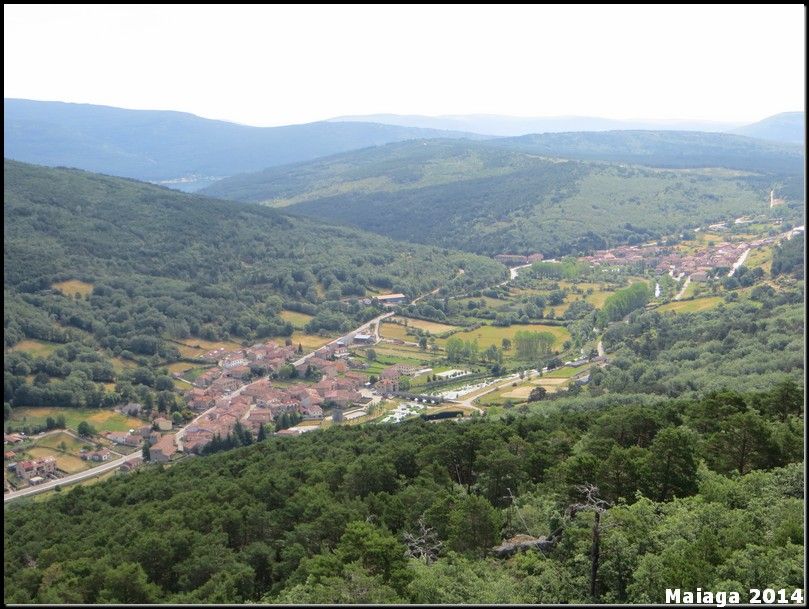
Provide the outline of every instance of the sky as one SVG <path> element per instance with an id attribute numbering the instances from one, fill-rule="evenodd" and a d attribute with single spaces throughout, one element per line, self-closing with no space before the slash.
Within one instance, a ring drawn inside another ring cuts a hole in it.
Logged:
<path id="1" fill-rule="evenodd" d="M 384 113 L 437 115 L 496 114 L 519 116 L 595 116 L 618 119 L 688 119 L 752 122 L 780 112 L 805 109 L 804 10 L 803 5 L 591 6 L 341 6 L 5 5 L 4 10 L 4 97 L 100 104 L 136 109 L 177 110 L 261 127 L 308 122 L 344 115 Z"/>

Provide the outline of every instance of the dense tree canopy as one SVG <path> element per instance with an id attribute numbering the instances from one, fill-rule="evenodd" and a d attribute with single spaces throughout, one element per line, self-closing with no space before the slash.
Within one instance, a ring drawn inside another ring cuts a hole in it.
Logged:
<path id="1" fill-rule="evenodd" d="M 5 601 L 10 602 L 445 602 L 589 602 L 593 512 L 569 510 L 581 503 L 580 484 L 595 485 L 609 506 L 603 515 L 597 599 L 614 602 L 661 602 L 666 587 L 745 590 L 749 587 L 793 588 L 802 584 L 803 524 L 802 415 L 800 409 L 783 412 L 781 400 L 802 405 L 803 393 L 799 385 L 787 384 L 761 394 L 715 393 L 693 400 L 556 400 L 538 416 L 439 424 L 415 421 L 395 426 L 342 427 L 293 438 L 274 438 L 220 454 L 192 459 L 165 469 L 160 466 L 60 494 L 44 503 L 25 501 L 5 507 Z M 515 534 L 548 535 L 557 532 L 552 548 L 495 560 L 488 550 Z"/>

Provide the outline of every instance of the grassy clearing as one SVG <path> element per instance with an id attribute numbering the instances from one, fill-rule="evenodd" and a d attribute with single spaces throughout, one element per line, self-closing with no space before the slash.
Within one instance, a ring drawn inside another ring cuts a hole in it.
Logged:
<path id="1" fill-rule="evenodd" d="M 567 329 L 561 326 L 554 326 L 538 324 L 514 324 L 508 327 L 483 326 L 475 330 L 456 333 L 453 336 L 466 341 L 477 339 L 480 350 L 492 345 L 500 347 L 504 337 L 513 341 L 515 335 L 518 331 L 541 332 L 551 333 L 555 339 L 553 349 L 560 349 L 565 341 L 570 339 L 570 334 Z M 444 345 L 447 340 L 438 338 L 438 344 Z M 505 354 L 509 356 L 513 354 L 514 348 Z"/>
<path id="2" fill-rule="evenodd" d="M 54 352 L 61 344 L 44 341 L 31 339 L 26 339 L 18 343 L 11 348 L 11 351 L 21 351 L 26 352 L 34 356 L 46 358 Z"/>
<path id="3" fill-rule="evenodd" d="M 80 453 L 81 447 L 88 443 L 80 440 L 65 432 L 57 432 L 59 433 L 50 434 L 39 439 L 35 443 L 35 447 L 41 447 L 62 450 L 60 445 L 64 444 L 66 452 Z"/>
<path id="4" fill-rule="evenodd" d="M 144 425 L 142 420 L 122 415 L 111 410 L 101 410 L 66 408 L 50 407 L 39 407 L 37 408 L 17 408 L 13 409 L 11 421 L 17 423 L 28 423 L 33 425 L 44 424 L 48 416 L 55 418 L 60 415 L 64 415 L 68 428 L 75 431 L 81 421 L 86 421 L 95 427 L 98 432 L 111 431 L 123 431 Z"/>
<path id="5" fill-rule="evenodd" d="M 195 364 L 186 362 L 176 362 L 164 366 L 168 369 L 169 373 L 184 373 L 195 368 L 196 366 Z"/>
<path id="6" fill-rule="evenodd" d="M 380 335 L 384 338 L 399 340 L 407 342 L 417 342 L 418 338 L 415 336 L 407 334 L 407 328 L 403 325 L 392 323 L 382 323 L 380 327 Z"/>
<path id="7" fill-rule="evenodd" d="M 549 372 L 544 373 L 542 378 L 560 378 L 567 379 L 587 369 L 584 367 L 572 368 L 574 367 L 563 367 Z"/>
<path id="8" fill-rule="evenodd" d="M 116 372 L 121 372 L 126 369 L 138 367 L 136 363 L 132 361 L 118 357 L 112 357 L 111 362 L 113 367 Z"/>
<path id="9" fill-rule="evenodd" d="M 292 343 L 296 348 L 299 344 L 307 351 L 315 350 L 325 345 L 334 340 L 335 337 L 324 337 L 317 335 L 312 335 L 297 331 L 295 331 L 291 337 Z M 271 339 L 280 344 L 284 344 L 286 337 L 275 337 L 277 338 Z"/>
<path id="10" fill-rule="evenodd" d="M 77 456 L 66 454 L 55 449 L 40 447 L 32 447 L 25 452 L 35 459 L 50 457 L 55 457 L 57 468 L 69 474 L 85 471 L 91 467 L 90 463 L 81 459 Z"/>
<path id="11" fill-rule="evenodd" d="M 61 292 L 66 296 L 71 297 L 78 293 L 83 297 L 85 297 L 92 293 L 94 285 L 92 284 L 77 280 L 69 280 L 53 284 L 51 287 Z"/>
<path id="12" fill-rule="evenodd" d="M 427 331 L 435 335 L 451 331 L 457 330 L 458 326 L 449 325 L 436 322 L 422 320 L 404 317 L 394 317 L 393 319 L 397 321 L 406 322 L 409 327 L 416 328 Z"/>
<path id="13" fill-rule="evenodd" d="M 673 311 L 676 313 L 691 313 L 703 311 L 713 308 L 722 302 L 722 297 L 707 297 L 693 300 L 687 300 L 671 302 L 661 306 L 656 310 L 663 312 L 668 311 Z"/>
<path id="14" fill-rule="evenodd" d="M 192 337 L 175 341 L 179 351 L 183 357 L 198 357 L 210 351 L 221 348 L 228 350 L 235 350 L 240 349 L 242 345 L 233 341 L 209 341 L 202 339 Z"/>
<path id="15" fill-rule="evenodd" d="M 304 313 L 284 310 L 278 315 L 283 319 L 291 323 L 295 329 L 299 329 L 302 330 L 307 323 L 314 317 Z"/>

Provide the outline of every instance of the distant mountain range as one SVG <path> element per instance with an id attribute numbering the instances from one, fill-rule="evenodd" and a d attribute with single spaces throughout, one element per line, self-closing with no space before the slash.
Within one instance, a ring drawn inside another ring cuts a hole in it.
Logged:
<path id="1" fill-rule="evenodd" d="M 345 116 L 329 119 L 333 122 L 351 122 L 360 121 L 402 126 L 464 131 L 494 136 L 518 136 L 536 134 L 566 132 L 632 130 L 662 130 L 736 133 L 741 135 L 782 142 L 802 143 L 804 139 L 804 112 L 789 112 L 776 115 L 749 125 L 737 122 L 686 120 L 619 120 L 596 117 L 566 116 L 558 117 L 519 117 L 496 115 L 459 115 L 437 116 L 382 114 Z"/>
<path id="2" fill-rule="evenodd" d="M 45 166 L 65 166 L 160 183 L 184 190 L 194 190 L 229 175 L 312 159 L 340 152 L 411 139 L 440 137 L 444 138 L 481 137 L 474 134 L 359 122 L 323 122 L 267 128 L 254 127 L 207 119 L 182 112 L 132 110 L 103 106 L 4 98 L 4 157 Z"/>
<path id="3" fill-rule="evenodd" d="M 662 130 L 715 131 L 724 132 L 742 126 L 742 123 L 735 122 L 672 120 L 620 120 L 597 117 L 567 116 L 555 117 L 520 117 L 497 115 L 455 115 L 434 117 L 417 115 L 373 114 L 375 115 L 343 116 L 331 119 L 332 122 L 370 122 L 409 127 L 457 130 L 495 136 L 518 136 L 530 134 L 565 132 L 625 130 Z"/>
<path id="4" fill-rule="evenodd" d="M 769 117 L 761 121 L 735 129 L 733 132 L 742 135 L 763 139 L 785 142 L 804 144 L 805 140 L 805 112 L 786 112 Z"/>
<path id="5" fill-rule="evenodd" d="M 148 181 L 187 191 L 199 190 L 227 177 L 403 141 L 426 139 L 492 140 L 497 145 L 531 153 L 575 159 L 616 161 L 672 167 L 705 166 L 716 160 L 716 152 L 723 162 L 714 165 L 747 170 L 745 144 L 733 154 L 727 138 L 717 145 L 702 132 L 735 129 L 738 133 L 764 139 L 803 142 L 803 113 L 785 113 L 745 127 L 730 123 L 687 121 L 620 121 L 591 117 L 526 118 L 485 115 L 435 117 L 386 115 L 347 117 L 306 124 L 263 128 L 207 119 L 183 112 L 135 110 L 93 105 L 4 98 L 4 154 L 6 158 L 48 166 L 65 166 Z M 619 136 L 653 127 L 655 136 Z M 767 158 L 780 162 L 777 151 L 772 150 Z M 685 131 L 693 134 L 687 149 Z M 670 142 L 667 134 L 678 133 Z M 760 157 L 752 165 L 759 168 Z"/>

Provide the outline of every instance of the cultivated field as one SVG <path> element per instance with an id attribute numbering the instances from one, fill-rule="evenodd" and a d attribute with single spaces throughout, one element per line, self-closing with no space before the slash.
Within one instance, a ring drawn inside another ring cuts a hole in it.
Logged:
<path id="1" fill-rule="evenodd" d="M 380 334 L 383 338 L 400 340 L 402 341 L 414 343 L 418 341 L 418 337 L 407 334 L 407 328 L 403 325 L 392 323 L 383 323 L 380 326 L 379 330 Z"/>
<path id="2" fill-rule="evenodd" d="M 408 327 L 416 328 L 427 331 L 434 335 L 440 334 L 458 329 L 458 326 L 449 325 L 436 322 L 404 317 L 394 317 L 390 319 L 402 322 L 407 322 Z"/>
<path id="3" fill-rule="evenodd" d="M 539 324 L 514 324 L 508 327 L 484 326 L 474 330 L 456 333 L 452 336 L 467 341 L 477 339 L 480 350 L 492 345 L 501 346 L 502 339 L 507 338 L 513 341 L 515 335 L 518 331 L 539 332 L 547 332 L 552 334 L 555 338 L 553 349 L 561 349 L 564 342 L 570 338 L 570 334 L 565 327 Z M 446 339 L 438 339 L 438 344 L 445 345 Z M 512 350 L 505 353 L 509 355 L 513 354 L 513 346 Z"/>
<path id="4" fill-rule="evenodd" d="M 677 313 L 691 313 L 698 312 L 710 309 L 716 306 L 722 302 L 722 298 L 718 297 L 707 297 L 691 300 L 676 301 L 668 303 L 657 308 L 657 310 L 662 312 L 669 311 L 673 311 Z"/>
<path id="5" fill-rule="evenodd" d="M 72 297 L 77 293 L 84 297 L 92 293 L 93 288 L 93 284 L 84 282 L 77 280 L 69 280 L 53 284 L 51 287 L 63 293 L 65 296 Z"/>

